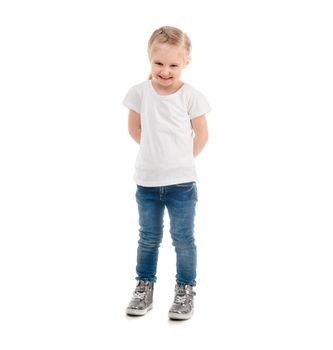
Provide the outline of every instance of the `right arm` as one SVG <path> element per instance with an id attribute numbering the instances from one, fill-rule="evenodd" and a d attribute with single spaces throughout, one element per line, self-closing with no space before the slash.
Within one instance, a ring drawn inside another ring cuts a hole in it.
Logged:
<path id="1" fill-rule="evenodd" d="M 140 114 L 132 110 L 129 110 L 128 119 L 128 131 L 131 137 L 139 144 L 140 144 L 141 136 L 141 121 Z"/>

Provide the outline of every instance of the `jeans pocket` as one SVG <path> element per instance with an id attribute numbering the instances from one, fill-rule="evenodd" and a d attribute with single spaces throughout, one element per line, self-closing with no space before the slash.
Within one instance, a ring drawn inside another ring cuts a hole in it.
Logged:
<path id="1" fill-rule="evenodd" d="M 175 188 L 176 194 L 177 192 L 180 197 L 178 198 L 183 198 L 183 200 L 193 200 L 198 201 L 198 197 L 197 190 L 196 182 L 192 181 L 194 182 L 183 183 L 175 185 Z"/>
<path id="2" fill-rule="evenodd" d="M 177 187 L 189 188 L 192 188 L 195 183 L 196 182 L 186 182 L 188 183 L 182 183 L 174 185 Z"/>

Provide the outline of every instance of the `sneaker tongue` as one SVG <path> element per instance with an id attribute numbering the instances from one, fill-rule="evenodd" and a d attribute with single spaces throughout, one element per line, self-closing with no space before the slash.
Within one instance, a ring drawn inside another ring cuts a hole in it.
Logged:
<path id="1" fill-rule="evenodd" d="M 140 281 L 137 286 L 137 291 L 144 292 L 147 288 L 149 284 L 149 282 L 141 281 Z"/>
<path id="2" fill-rule="evenodd" d="M 186 294 L 186 290 L 184 286 L 179 286 L 176 291 L 177 293 L 177 295 L 184 295 Z"/>
<path id="3" fill-rule="evenodd" d="M 186 286 L 184 285 L 177 285 L 177 289 L 180 290 L 186 290 Z"/>

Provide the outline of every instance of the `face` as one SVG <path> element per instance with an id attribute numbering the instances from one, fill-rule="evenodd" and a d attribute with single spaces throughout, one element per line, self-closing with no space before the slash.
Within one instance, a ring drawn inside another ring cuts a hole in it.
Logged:
<path id="1" fill-rule="evenodd" d="M 155 84 L 156 84 L 162 89 L 171 90 L 178 87 L 181 82 L 180 81 L 182 70 L 186 67 L 189 62 L 189 60 L 184 49 L 179 47 L 170 45 L 166 43 L 162 44 L 158 43 L 153 45 L 149 53 L 149 56 L 151 64 L 151 74 Z"/>

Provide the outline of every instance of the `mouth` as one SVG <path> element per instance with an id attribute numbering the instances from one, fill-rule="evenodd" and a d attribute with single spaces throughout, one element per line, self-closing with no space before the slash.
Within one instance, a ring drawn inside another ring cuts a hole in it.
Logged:
<path id="1" fill-rule="evenodd" d="M 158 76 L 161 80 L 166 81 L 172 79 L 172 77 L 165 77 L 158 75 Z"/>

